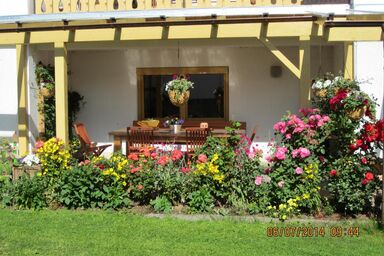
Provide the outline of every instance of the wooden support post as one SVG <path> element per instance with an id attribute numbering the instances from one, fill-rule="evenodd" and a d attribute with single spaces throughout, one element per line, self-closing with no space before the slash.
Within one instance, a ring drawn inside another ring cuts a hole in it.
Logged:
<path id="1" fill-rule="evenodd" d="M 308 36 L 302 36 L 301 38 L 300 36 L 299 57 L 300 82 L 300 107 L 302 108 L 309 107 L 311 102 L 311 96 L 310 92 L 312 79 L 311 76 L 311 57 L 310 48 L 311 46 L 310 41 L 310 37 Z"/>
<path id="2" fill-rule="evenodd" d="M 344 77 L 347 79 L 354 79 L 354 53 L 353 42 L 345 42 L 344 45 Z"/>
<path id="3" fill-rule="evenodd" d="M 56 110 L 56 136 L 64 141 L 64 143 L 68 145 L 69 141 L 68 120 L 68 91 L 67 68 L 67 50 L 65 42 L 54 42 L 55 76 L 55 94 L 56 100 L 55 104 Z"/>
<path id="4" fill-rule="evenodd" d="M 16 45 L 17 63 L 17 69 L 18 99 L 18 132 L 19 154 L 20 156 L 24 156 L 28 154 L 29 140 L 29 133 L 28 114 L 28 110 L 27 105 L 28 107 L 27 74 L 27 68 L 26 49 L 26 45 L 22 44 Z"/>

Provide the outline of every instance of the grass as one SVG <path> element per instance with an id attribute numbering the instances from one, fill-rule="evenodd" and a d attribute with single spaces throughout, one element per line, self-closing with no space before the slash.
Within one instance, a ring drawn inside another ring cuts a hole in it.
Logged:
<path id="1" fill-rule="evenodd" d="M 378 230 L 373 222 L 364 223 L 338 223 L 332 225 L 347 227 L 360 225 L 360 237 L 347 237 L 335 238 L 330 236 L 329 227 L 324 224 L 305 224 L 309 226 L 325 227 L 326 232 L 324 237 L 267 237 L 267 227 L 281 224 L 227 220 L 205 221 L 189 221 L 170 218 L 160 219 L 120 212 L 52 210 L 34 211 L 15 211 L 2 209 L 0 213 L 0 255 L 241 255 L 381 255 L 384 250 L 384 232 Z M 290 224 L 294 227 L 304 224 Z"/>

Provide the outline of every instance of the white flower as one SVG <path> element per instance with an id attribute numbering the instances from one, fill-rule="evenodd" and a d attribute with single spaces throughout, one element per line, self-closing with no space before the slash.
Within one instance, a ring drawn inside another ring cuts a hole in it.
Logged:
<path id="1" fill-rule="evenodd" d="M 341 76 L 338 76 L 334 78 L 334 82 L 337 82 L 343 79 Z"/>
<path id="2" fill-rule="evenodd" d="M 313 82 L 312 89 L 322 89 L 323 87 L 323 82 L 320 80 L 316 81 L 314 84 Z"/>
<path id="3" fill-rule="evenodd" d="M 332 84 L 332 81 L 330 80 L 326 80 L 323 84 L 323 88 L 326 88 Z"/>
<path id="4" fill-rule="evenodd" d="M 25 164 L 29 166 L 36 165 L 40 163 L 40 162 L 39 158 L 35 155 L 30 154 L 23 158 L 21 162 L 24 164 Z"/>

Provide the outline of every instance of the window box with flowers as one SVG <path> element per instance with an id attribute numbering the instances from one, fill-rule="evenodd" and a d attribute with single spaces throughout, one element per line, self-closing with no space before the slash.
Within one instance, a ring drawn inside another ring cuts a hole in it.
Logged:
<path id="1" fill-rule="evenodd" d="M 193 89 L 193 82 L 189 81 L 189 79 L 188 75 L 173 75 L 173 80 L 172 80 L 166 84 L 166 90 L 168 93 L 169 98 L 172 104 L 179 107 L 187 103 L 189 99 L 190 95 L 190 89 Z"/>

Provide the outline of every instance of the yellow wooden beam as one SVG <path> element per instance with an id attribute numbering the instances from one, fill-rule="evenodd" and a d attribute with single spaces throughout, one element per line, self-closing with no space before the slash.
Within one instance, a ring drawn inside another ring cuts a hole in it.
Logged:
<path id="1" fill-rule="evenodd" d="M 300 71 L 296 66 L 296 65 L 291 62 L 285 55 L 272 44 L 268 38 L 260 37 L 260 42 L 267 47 L 276 58 L 284 65 L 298 78 L 300 78 Z"/>
<path id="2" fill-rule="evenodd" d="M 311 38 L 308 36 L 302 36 L 304 37 L 300 37 L 299 50 L 299 58 L 300 80 L 300 106 L 301 108 L 305 108 L 310 106 L 311 96 L 310 91 L 312 78 L 311 77 L 311 53 L 310 49 L 311 45 L 310 42 Z"/>
<path id="3" fill-rule="evenodd" d="M 64 141 L 65 145 L 69 143 L 68 118 L 68 91 L 67 68 L 67 50 L 66 43 L 62 42 L 54 42 L 54 48 L 55 76 L 55 81 L 56 117 L 56 136 Z"/>
<path id="4" fill-rule="evenodd" d="M 382 28 L 380 27 L 333 27 L 331 28 L 327 28 L 325 33 L 325 37 L 328 41 L 332 42 L 353 41 L 381 41 L 382 39 Z"/>
<path id="5" fill-rule="evenodd" d="M 20 156 L 24 156 L 28 154 L 29 143 L 29 139 L 28 108 L 27 110 L 28 103 L 27 80 L 27 66 L 26 45 L 22 44 L 16 45 L 17 65 L 17 69 L 18 99 L 18 134 L 19 152 Z"/>
<path id="6" fill-rule="evenodd" d="M 353 42 L 345 42 L 344 45 L 344 77 L 348 79 L 354 79 L 354 53 Z"/>

